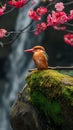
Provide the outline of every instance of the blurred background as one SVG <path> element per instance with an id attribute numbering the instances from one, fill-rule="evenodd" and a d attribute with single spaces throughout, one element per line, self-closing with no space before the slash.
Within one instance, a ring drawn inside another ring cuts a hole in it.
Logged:
<path id="1" fill-rule="evenodd" d="M 4 38 L 2 42 L 6 45 L 2 48 L 0 45 L 0 130 L 11 130 L 11 128 L 9 118 L 9 112 L 12 105 L 17 97 L 18 92 L 22 89 L 25 84 L 26 83 L 25 78 L 28 73 L 28 70 L 34 68 L 35 66 L 33 61 L 32 60 L 32 54 L 28 54 L 23 51 L 25 49 L 31 48 L 36 45 L 40 45 L 44 46 L 49 57 L 49 66 L 72 66 L 73 64 L 73 47 L 69 45 L 66 44 L 63 39 L 63 34 L 64 36 L 65 32 L 53 30 L 54 29 L 50 28 L 49 29 L 42 33 L 37 36 L 35 36 L 31 31 L 31 33 L 27 31 L 26 32 L 21 34 L 12 44 L 8 44 L 12 39 L 14 36 L 15 35 L 10 35 L 9 38 L 5 39 Z M 12 12 L 10 14 L 4 15 L 0 17 L 0 28 L 4 28 L 8 30 L 9 31 L 13 31 L 17 30 L 18 31 L 29 25 L 31 22 L 31 20 L 27 17 L 27 13 L 31 6 L 30 1 L 27 5 L 20 9 L 16 9 Z M 68 71 L 68 70 L 66 71 L 62 71 L 62 72 L 70 75 L 73 76 L 73 70 Z M 37 1 L 36 5 L 33 5 L 33 8 L 39 4 L 39 0 L 37 0 Z M 33 29 L 35 25 L 35 23 L 33 23 L 31 28 Z"/>

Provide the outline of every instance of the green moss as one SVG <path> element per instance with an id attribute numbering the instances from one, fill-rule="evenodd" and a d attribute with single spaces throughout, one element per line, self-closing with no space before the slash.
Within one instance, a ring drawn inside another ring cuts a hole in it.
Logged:
<path id="1" fill-rule="evenodd" d="M 58 102 L 54 100 L 46 100 L 48 99 L 39 92 L 33 92 L 35 93 L 31 93 L 31 100 L 33 104 L 35 104 L 36 107 L 42 111 L 43 111 L 46 116 L 48 120 L 48 122 L 49 122 L 53 121 L 56 125 L 60 125 L 62 123 L 61 114 L 61 108 L 59 102 Z"/>
<path id="2" fill-rule="evenodd" d="M 62 94 L 67 103 L 67 105 L 69 105 L 73 106 L 73 87 L 68 87 L 70 88 L 66 87 L 63 87 L 62 92 Z"/>
<path id="3" fill-rule="evenodd" d="M 36 107 L 43 112 L 44 112 L 48 120 L 48 122 L 52 120 L 53 122 L 54 120 L 55 124 L 60 125 L 62 122 L 61 112 L 62 112 L 62 114 L 66 111 L 70 111 L 68 109 L 73 107 L 73 77 L 59 73 L 59 72 L 52 70 L 40 70 L 38 71 L 34 71 L 29 74 L 26 78 L 27 84 L 28 84 L 28 88 L 30 88 L 29 95 L 30 93 L 30 98 L 32 103 L 35 104 Z M 61 106 L 63 109 L 64 107 L 64 112 L 63 111 L 62 109 L 61 111 Z M 66 116 L 65 113 L 64 116 Z M 66 109 L 67 107 L 67 110 Z"/>
<path id="4" fill-rule="evenodd" d="M 32 72 L 29 76 L 28 75 L 26 79 L 29 86 L 29 89 L 30 87 L 32 92 L 36 90 L 37 92 L 37 90 L 39 91 L 44 95 L 50 99 L 50 98 L 54 98 L 56 99 L 60 97 L 64 97 L 64 99 L 69 100 L 69 104 L 70 102 L 72 106 L 73 102 L 73 97 L 71 93 L 73 93 L 73 78 L 67 75 L 64 75 L 56 71 L 52 70 L 38 70 L 40 71 Z M 70 94 L 67 94 L 68 93 Z"/>

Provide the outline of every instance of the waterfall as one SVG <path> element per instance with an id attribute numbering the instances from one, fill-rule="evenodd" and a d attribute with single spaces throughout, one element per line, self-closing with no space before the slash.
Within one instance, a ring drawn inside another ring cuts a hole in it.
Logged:
<path id="1" fill-rule="evenodd" d="M 8 80 L 6 84 L 4 89 L 4 93 L 2 95 L 0 106 L 1 106 L 0 109 L 0 130 L 11 130 L 11 127 L 9 121 L 9 112 L 10 108 L 14 101 L 17 96 L 18 91 L 21 90 L 25 83 L 25 77 L 28 72 L 28 70 L 34 67 L 34 64 L 32 60 L 32 55 L 27 54 L 27 53 L 25 54 L 23 50 L 26 49 L 31 48 L 33 46 L 38 45 L 40 44 L 41 46 L 42 38 L 43 34 L 38 36 L 38 37 L 33 34 L 34 33 L 24 32 L 26 33 L 22 33 L 20 37 L 14 42 L 12 46 L 12 50 L 11 54 L 10 54 L 8 59 L 9 59 L 7 63 L 6 68 L 8 68 L 7 77 Z M 27 5 L 20 9 L 19 12 L 16 24 L 16 29 L 17 31 L 22 29 L 28 25 L 31 21 L 29 17 L 27 17 L 27 13 L 28 11 L 31 7 L 30 1 L 28 4 L 30 5 Z M 39 0 L 36 0 L 36 5 L 32 5 L 33 7 L 33 8 L 39 4 Z"/>

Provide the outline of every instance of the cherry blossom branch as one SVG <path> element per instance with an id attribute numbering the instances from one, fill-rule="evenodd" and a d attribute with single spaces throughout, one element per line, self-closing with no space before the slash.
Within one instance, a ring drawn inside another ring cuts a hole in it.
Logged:
<path id="1" fill-rule="evenodd" d="M 71 24 L 67 22 L 66 24 L 65 22 L 65 25 L 72 26 L 73 28 L 73 24 Z"/>
<path id="2" fill-rule="evenodd" d="M 7 37 L 11 34 L 17 34 L 29 32 L 32 33 L 30 32 L 35 32 L 37 30 L 35 29 L 31 30 L 25 30 L 21 32 L 21 30 L 17 31 L 13 31 L 9 32 L 4 36 Z"/>
<path id="3" fill-rule="evenodd" d="M 52 27 L 57 30 L 65 30 L 65 31 L 69 33 L 65 35 L 64 36 L 64 41 L 68 44 L 72 45 L 73 47 L 73 33 L 72 35 L 73 31 L 71 30 L 69 30 L 65 27 L 68 26 L 72 26 L 73 28 L 73 24 L 68 23 L 68 22 L 73 20 L 73 9 L 70 10 L 69 14 L 68 14 L 64 11 L 65 5 L 68 5 L 73 4 L 73 1 L 72 1 L 65 3 L 60 1 L 59 3 L 58 0 L 55 0 L 50 2 L 50 0 L 46 2 L 48 2 L 48 3 L 46 7 L 44 6 L 37 7 L 37 9 L 36 10 L 30 9 L 28 13 L 28 15 L 31 19 L 33 21 L 37 22 L 36 29 L 30 30 L 27 29 L 32 26 L 30 24 L 26 27 L 19 31 L 13 31 L 7 32 L 7 30 L 1 28 L 0 31 L 0 38 L 11 36 L 14 36 L 13 40 L 11 40 L 8 44 L 16 40 L 21 34 L 21 33 L 30 32 L 34 32 L 35 35 L 37 35 L 43 31 L 44 31 L 49 27 L 51 26 Z M 0 10 L 0 16 L 6 14 L 10 13 L 12 11 L 16 8 L 20 8 L 23 7 L 23 6 L 28 4 L 28 2 L 33 2 L 29 0 L 9 0 L 9 2 L 8 2 L 1 7 Z M 10 6 L 9 5 L 14 8 L 12 8 L 12 9 L 6 12 L 5 13 L 6 7 L 6 6 Z M 42 22 L 41 20 L 43 15 L 46 15 L 46 22 Z M 50 9 L 47 8 L 51 6 L 52 7 L 52 4 L 55 9 L 51 10 L 53 8 L 48 8 Z M 44 0 L 41 1 L 44 2 Z M 67 26 L 64 26 L 65 25 Z M 12 35 L 13 34 L 15 35 Z"/>
<path id="4" fill-rule="evenodd" d="M 56 0 L 52 2 L 47 5 L 46 8 L 47 8 L 53 5 L 58 1 Z"/>
<path id="5" fill-rule="evenodd" d="M 73 33 L 73 31 L 71 30 L 66 29 L 65 31 L 69 33 Z"/>
<path id="6" fill-rule="evenodd" d="M 2 15 L 7 15 L 7 14 L 12 12 L 15 8 L 16 7 L 12 7 L 9 11 L 7 11 Z"/>
<path id="7" fill-rule="evenodd" d="M 10 33 L 13 33 L 18 34 L 13 38 L 15 39 L 13 39 L 8 43 L 3 46 L 5 46 L 11 44 L 16 41 L 18 37 L 23 33 L 21 32 L 25 32 L 32 26 L 33 20 L 31 23 L 22 29 L 23 30 L 18 31 L 18 33 L 13 31 L 9 32 L 9 34 L 7 34 L 9 37 Z"/>
<path id="8" fill-rule="evenodd" d="M 63 4 L 66 5 L 64 6 L 69 5 L 73 4 L 73 1 L 71 1 Z"/>

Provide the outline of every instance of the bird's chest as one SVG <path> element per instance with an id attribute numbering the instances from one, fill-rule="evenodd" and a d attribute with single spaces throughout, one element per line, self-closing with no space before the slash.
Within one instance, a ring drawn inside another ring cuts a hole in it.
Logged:
<path id="1" fill-rule="evenodd" d="M 43 58 L 43 53 L 41 52 L 35 52 L 33 55 L 33 60 L 34 60 L 36 64 L 41 64 L 42 61 L 44 57 Z"/>

